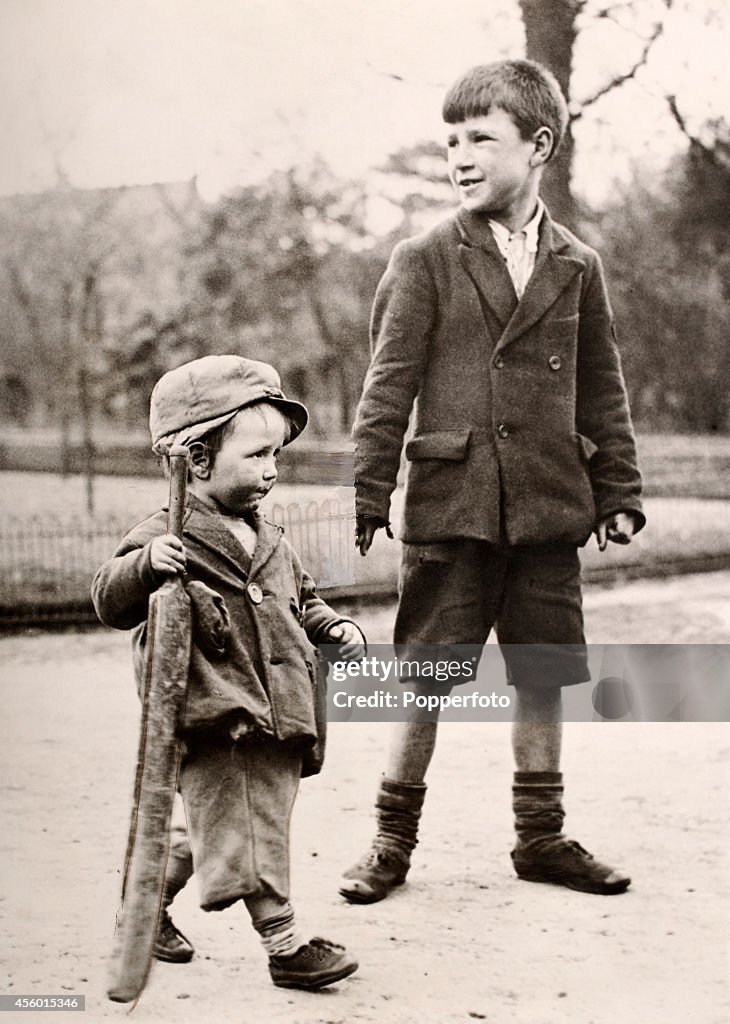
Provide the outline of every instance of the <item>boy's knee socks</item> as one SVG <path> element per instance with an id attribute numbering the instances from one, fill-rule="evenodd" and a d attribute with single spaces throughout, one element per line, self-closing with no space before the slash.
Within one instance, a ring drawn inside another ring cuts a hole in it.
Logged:
<path id="1" fill-rule="evenodd" d="M 377 822 L 378 828 L 377 841 L 379 845 L 398 852 L 408 858 L 418 842 L 417 836 L 420 817 L 427 788 L 425 784 L 406 784 L 382 777 L 376 799 Z"/>
<path id="2" fill-rule="evenodd" d="M 513 807 L 515 819 L 515 827 L 520 845 L 532 845 L 547 837 L 553 838 L 561 834 L 565 815 L 562 803 L 563 791 L 562 772 L 515 772 L 513 787 Z"/>

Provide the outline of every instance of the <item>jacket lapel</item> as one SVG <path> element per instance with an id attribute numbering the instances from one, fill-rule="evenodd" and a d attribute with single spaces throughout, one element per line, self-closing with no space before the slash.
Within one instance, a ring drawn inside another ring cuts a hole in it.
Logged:
<path id="1" fill-rule="evenodd" d="M 496 333 L 495 343 L 499 340 L 517 305 L 517 299 L 511 279 L 486 218 L 481 218 L 467 211 L 459 210 L 455 221 L 461 238 L 459 253 L 463 265 L 478 293 L 491 333 Z"/>
<path id="2" fill-rule="evenodd" d="M 563 254 L 569 247 L 568 242 L 554 226 L 546 208 L 541 223 L 535 267 L 519 304 L 507 269 L 486 218 L 461 209 L 456 216 L 456 225 L 461 237 L 459 253 L 465 269 L 478 291 L 490 330 L 498 326 L 497 349 L 501 351 L 528 331 L 547 312 L 570 282 L 584 267 L 583 261 Z"/>
<path id="3" fill-rule="evenodd" d="M 194 495 L 190 493 L 187 498 L 187 512 L 184 524 L 184 531 L 195 537 L 197 542 L 212 551 L 232 568 L 238 577 L 244 580 L 252 579 L 268 560 L 276 549 L 283 535 L 282 528 L 268 522 L 261 513 L 256 512 L 254 516 L 254 526 L 257 536 L 257 541 L 252 559 L 225 523 L 225 519 L 218 515 Z"/>
<path id="4" fill-rule="evenodd" d="M 257 534 L 257 540 L 250 571 L 250 578 L 253 579 L 266 563 L 281 542 L 283 532 L 281 528 L 266 521 L 260 513 L 255 514 L 255 526 Z"/>
<path id="5" fill-rule="evenodd" d="M 211 551 L 224 563 L 234 576 L 245 582 L 250 574 L 248 570 L 251 563 L 251 558 L 231 531 L 225 525 L 224 519 L 217 514 L 193 495 L 189 494 L 187 500 L 188 509 L 184 524 L 184 531 L 194 537 L 197 543 Z"/>
<path id="6" fill-rule="evenodd" d="M 502 350 L 523 335 L 540 320 L 571 281 L 585 266 L 581 260 L 561 253 L 569 247 L 567 242 L 555 229 L 546 209 L 541 224 L 535 266 L 522 298 L 509 321 L 497 347 Z"/>

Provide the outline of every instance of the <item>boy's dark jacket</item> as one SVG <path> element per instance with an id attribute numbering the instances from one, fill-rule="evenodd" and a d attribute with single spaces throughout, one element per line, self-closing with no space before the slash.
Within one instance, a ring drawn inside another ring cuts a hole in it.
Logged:
<path id="1" fill-rule="evenodd" d="M 314 584 L 279 528 L 256 515 L 257 543 L 252 561 L 222 519 L 190 494 L 185 515 L 183 539 L 187 556 L 187 579 L 199 580 L 223 597 L 230 617 L 231 631 L 223 655 L 206 652 L 196 640 L 194 629 L 189 688 L 182 732 L 241 719 L 280 741 L 298 741 L 307 748 L 318 738 L 318 721 L 315 713 L 316 653 L 312 646 L 325 638 L 330 627 L 344 620 L 316 595 Z M 99 569 L 92 584 L 92 599 L 100 620 L 118 629 L 133 629 L 134 660 L 138 684 L 143 677 L 148 597 L 163 581 L 150 566 L 149 541 L 167 531 L 165 510 L 136 525 L 124 538 L 114 556 Z"/>
<path id="2" fill-rule="evenodd" d="M 414 401 L 415 413 L 405 452 L 409 465 L 401 536 L 407 542 L 431 542 L 467 537 L 518 545 L 561 541 L 583 545 L 600 518 L 623 510 L 634 514 L 637 529 L 644 525 L 633 432 L 600 260 L 595 251 L 543 214 L 534 271 L 519 305 L 504 262 L 485 217 L 462 210 L 430 231 L 398 244 L 376 294 L 372 322 L 373 357 L 355 423 L 357 512 L 389 520 L 390 495 L 395 487 L 403 442 Z"/>

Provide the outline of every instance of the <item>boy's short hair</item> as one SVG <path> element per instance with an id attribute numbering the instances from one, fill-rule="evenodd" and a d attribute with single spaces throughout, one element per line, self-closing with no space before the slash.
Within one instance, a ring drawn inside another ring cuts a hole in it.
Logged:
<path id="1" fill-rule="evenodd" d="M 456 124 L 472 117 L 487 116 L 493 107 L 501 108 L 511 117 L 524 140 L 531 139 L 538 128 L 547 127 L 552 131 L 554 142 L 550 157 L 555 154 L 564 135 L 568 122 L 568 111 L 566 102 L 557 80 L 543 65 L 528 59 L 512 59 L 475 66 L 460 76 L 447 92 L 443 105 L 443 119 L 448 124 Z"/>

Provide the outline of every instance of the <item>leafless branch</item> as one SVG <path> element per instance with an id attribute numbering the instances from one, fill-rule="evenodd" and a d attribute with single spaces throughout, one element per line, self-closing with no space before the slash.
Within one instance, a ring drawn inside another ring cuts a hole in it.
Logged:
<path id="1" fill-rule="evenodd" d="M 176 224 L 183 229 L 188 228 L 190 220 L 189 215 L 193 209 L 192 193 L 183 207 L 178 207 L 173 201 L 165 184 L 161 183 L 156 183 L 154 187 L 165 210 Z"/>
<path id="2" fill-rule="evenodd" d="M 13 293 L 26 319 L 35 350 L 41 353 L 43 345 L 43 334 L 40 321 L 30 293 L 23 280 L 22 275 L 17 265 L 11 259 L 6 259 L 5 263 Z"/>
<path id="3" fill-rule="evenodd" d="M 36 117 L 44 144 L 51 156 L 54 169 L 56 189 L 70 189 L 73 185 L 65 167 L 63 158 L 67 149 L 77 139 L 77 126 L 69 127 L 64 131 L 57 129 L 51 129 L 44 113 L 40 97 L 38 82 L 33 85 L 32 94 Z"/>
<path id="4" fill-rule="evenodd" d="M 718 166 L 726 167 L 726 161 L 722 159 L 719 151 L 720 147 L 716 148 L 709 146 L 698 136 L 691 132 L 684 117 L 678 107 L 677 101 L 675 95 L 668 95 L 666 99 L 670 112 L 675 122 L 682 133 L 687 139 L 695 151 L 699 151 L 709 160 Z"/>
<path id="5" fill-rule="evenodd" d="M 615 13 L 622 10 L 627 10 L 631 8 L 632 4 L 628 1 L 623 3 L 619 3 L 611 4 L 599 10 L 593 14 L 593 17 L 597 19 L 613 19 Z"/>
<path id="6" fill-rule="evenodd" d="M 583 100 L 579 110 L 571 113 L 570 119 L 573 124 L 580 119 L 587 108 L 594 104 L 601 98 L 626 82 L 634 78 L 639 70 L 646 65 L 651 49 L 662 34 L 665 26 L 664 21 L 660 21 L 655 24 L 653 31 L 646 40 L 639 58 L 628 71 L 615 77 L 599 89 L 592 95 Z M 667 11 L 671 9 L 674 0 L 662 0 Z M 613 8 L 605 8 L 606 12 L 617 9 L 615 4 Z M 610 17 L 610 13 L 605 13 L 604 17 Z"/>
<path id="7" fill-rule="evenodd" d="M 681 131 L 691 143 L 698 143 L 698 141 L 689 131 L 685 119 L 678 109 L 677 101 L 675 95 L 670 95 L 666 97 L 669 109 L 676 123 Z"/>

